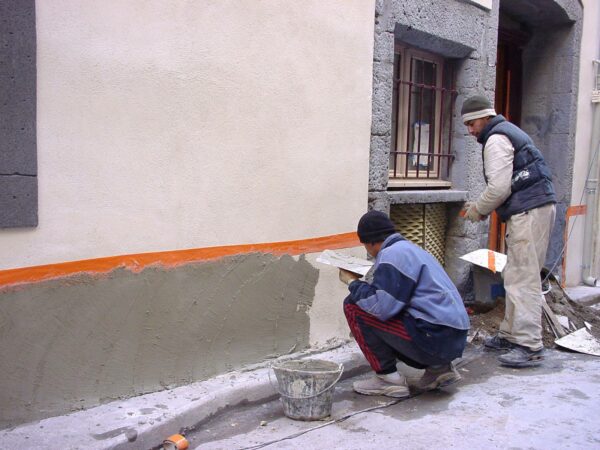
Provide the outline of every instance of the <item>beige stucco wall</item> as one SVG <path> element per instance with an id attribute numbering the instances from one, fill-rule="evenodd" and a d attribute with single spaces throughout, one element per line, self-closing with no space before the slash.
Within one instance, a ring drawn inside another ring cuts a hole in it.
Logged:
<path id="1" fill-rule="evenodd" d="M 0 230 L 0 270 L 108 256 L 229 245 L 299 240 L 351 232 L 366 209 L 371 112 L 374 1 L 352 0 L 287 2 L 272 0 L 82 2 L 78 0 L 37 1 L 39 228 Z M 136 271 L 121 267 L 101 273 L 77 273 L 13 286 L 0 284 L 1 362 L 0 403 L 13 405 L 0 414 L 0 428 L 159 389 L 184 384 L 285 353 L 334 344 L 349 337 L 341 306 L 348 288 L 337 280 L 337 270 L 315 262 L 319 253 L 273 255 L 267 250 L 185 263 L 176 267 L 148 266 Z M 364 248 L 343 249 L 365 258 Z"/>
<path id="2" fill-rule="evenodd" d="M 573 182 L 571 194 L 571 205 L 586 204 L 586 196 L 582 196 L 590 166 L 593 106 L 591 99 L 593 84 L 594 69 L 592 61 L 600 58 L 600 30 L 597 26 L 600 22 L 600 3 L 596 0 L 583 0 L 584 12 L 579 78 L 579 86 L 577 116 L 576 143 Z M 592 243 L 584 243 L 584 227 L 586 216 L 578 216 L 570 218 L 570 238 L 568 242 L 566 266 L 566 285 L 581 285 L 582 256 L 584 245 L 592 245 Z M 593 268 L 594 276 L 600 277 L 600 265 L 596 254 L 596 262 Z M 596 228 L 595 233 L 595 242 L 600 242 L 600 228 Z M 597 243 L 594 248 L 598 249 Z"/>
<path id="3" fill-rule="evenodd" d="M 295 2 L 242 0 L 234 1 L 103 1 L 55 0 L 37 2 L 39 225 L 36 229 L 0 230 L 1 269 L 123 254 L 223 245 L 294 240 L 352 231 L 366 206 L 370 123 L 374 0 L 301 1 Z"/>

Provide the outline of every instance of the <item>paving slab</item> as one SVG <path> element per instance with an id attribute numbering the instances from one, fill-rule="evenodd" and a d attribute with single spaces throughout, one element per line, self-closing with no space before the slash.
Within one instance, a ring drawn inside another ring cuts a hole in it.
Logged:
<path id="1" fill-rule="evenodd" d="M 600 287 L 594 287 L 582 285 L 581 286 L 567 287 L 565 291 L 570 299 L 574 301 L 583 305 L 590 306 L 600 303 Z"/>

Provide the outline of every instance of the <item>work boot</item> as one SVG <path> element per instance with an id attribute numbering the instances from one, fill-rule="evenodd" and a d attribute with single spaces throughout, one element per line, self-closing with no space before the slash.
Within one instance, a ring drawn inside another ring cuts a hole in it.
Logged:
<path id="1" fill-rule="evenodd" d="M 501 337 L 497 334 L 493 336 L 486 338 L 483 345 L 487 348 L 497 350 L 508 350 L 512 349 L 515 345 L 506 339 Z"/>
<path id="2" fill-rule="evenodd" d="M 508 352 L 498 357 L 499 362 L 503 365 L 516 368 L 536 366 L 540 365 L 544 358 L 544 349 L 542 349 L 535 351 L 521 345 L 513 344 L 513 348 Z"/>
<path id="3" fill-rule="evenodd" d="M 422 391 L 432 390 L 448 386 L 457 382 L 462 378 L 451 363 L 438 366 L 430 366 L 425 369 L 425 372 L 421 378 L 417 383 L 417 388 Z"/>
<path id="4" fill-rule="evenodd" d="M 370 378 L 363 380 L 357 381 L 353 383 L 353 389 L 358 393 L 366 395 L 382 395 L 395 398 L 404 398 L 410 395 L 409 389 L 405 377 L 397 372 L 390 374 L 376 374 Z"/>

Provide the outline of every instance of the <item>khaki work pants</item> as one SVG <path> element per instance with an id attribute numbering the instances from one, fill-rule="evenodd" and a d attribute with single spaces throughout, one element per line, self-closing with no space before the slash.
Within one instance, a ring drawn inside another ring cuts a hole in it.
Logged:
<path id="1" fill-rule="evenodd" d="M 545 260 L 550 234 L 555 220 L 556 208 L 554 204 L 550 204 L 514 215 L 507 222 L 506 231 L 507 263 L 503 271 L 504 285 L 506 292 L 506 307 L 504 319 L 500 326 L 499 335 L 511 342 L 527 347 L 535 351 L 543 348 L 542 337 L 542 300 L 540 272 Z"/>

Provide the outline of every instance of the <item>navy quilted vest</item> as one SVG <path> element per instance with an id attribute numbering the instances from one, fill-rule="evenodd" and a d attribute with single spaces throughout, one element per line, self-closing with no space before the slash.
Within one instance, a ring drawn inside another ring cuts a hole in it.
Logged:
<path id="1" fill-rule="evenodd" d="M 552 203 L 556 203 L 556 196 L 552 182 L 550 171 L 541 153 L 527 134 L 515 125 L 507 121 L 501 114 L 491 119 L 482 131 L 478 140 L 484 147 L 489 137 L 495 134 L 505 135 L 511 142 L 514 148 L 513 171 L 511 185 L 511 194 L 503 204 L 495 210 L 504 222 L 513 215 Z M 484 178 L 487 180 L 484 167 Z"/>

